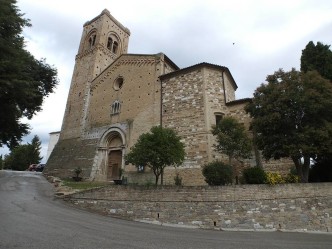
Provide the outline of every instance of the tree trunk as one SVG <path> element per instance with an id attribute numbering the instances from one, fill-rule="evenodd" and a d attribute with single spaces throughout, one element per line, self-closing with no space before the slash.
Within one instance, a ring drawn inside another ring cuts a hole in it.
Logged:
<path id="1" fill-rule="evenodd" d="M 155 185 L 158 185 L 159 175 L 160 175 L 159 171 L 154 168 L 153 167 L 153 171 L 155 175 Z"/>
<path id="2" fill-rule="evenodd" d="M 229 165 L 232 166 L 232 155 L 229 155 Z"/>
<path id="3" fill-rule="evenodd" d="M 163 167 L 160 172 L 161 180 L 161 185 L 163 185 L 163 172 L 164 174 L 163 170 L 164 172 Z"/>
<path id="4" fill-rule="evenodd" d="M 155 185 L 158 185 L 159 175 L 160 174 L 155 174 Z"/>
<path id="5" fill-rule="evenodd" d="M 231 155 L 229 155 L 229 165 L 231 166 L 233 175 L 233 180 L 235 179 L 235 184 L 237 184 L 237 171 L 235 167 L 235 166 L 232 165 L 233 161 L 233 156 Z M 234 182 L 234 181 L 232 181 L 232 185 Z"/>
<path id="6" fill-rule="evenodd" d="M 308 183 L 309 174 L 310 162 L 310 156 L 304 156 L 304 163 L 302 169 L 303 178 L 302 182 L 307 183 Z"/>
<path id="7" fill-rule="evenodd" d="M 310 162 L 310 156 L 304 156 L 304 162 L 305 163 L 301 164 L 301 159 L 296 157 L 292 157 L 292 159 L 296 167 L 297 173 L 302 183 L 308 183 L 309 174 Z"/>
<path id="8" fill-rule="evenodd" d="M 298 177 L 300 178 L 301 182 L 303 182 L 303 177 L 302 166 L 300 160 L 300 158 L 296 157 L 291 157 L 295 165 L 297 172 Z"/>
<path id="9" fill-rule="evenodd" d="M 262 169 L 263 169 L 263 166 L 260 153 L 256 145 L 254 143 L 253 147 L 256 161 L 256 166 Z"/>

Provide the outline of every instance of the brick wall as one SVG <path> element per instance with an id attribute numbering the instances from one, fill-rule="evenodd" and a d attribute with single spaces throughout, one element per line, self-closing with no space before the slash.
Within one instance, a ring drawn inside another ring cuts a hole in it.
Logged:
<path id="1" fill-rule="evenodd" d="M 318 231 L 331 232 L 332 226 L 332 183 L 321 183 L 319 184 L 286 184 L 273 186 L 265 185 L 238 185 L 218 187 L 181 187 L 165 186 L 161 187 L 123 186 L 111 186 L 79 193 L 69 196 L 66 200 L 75 206 L 113 216 L 133 220 L 147 221 L 158 224 L 163 223 L 204 227 L 202 228 L 273 230 L 286 229 L 284 230 Z"/>

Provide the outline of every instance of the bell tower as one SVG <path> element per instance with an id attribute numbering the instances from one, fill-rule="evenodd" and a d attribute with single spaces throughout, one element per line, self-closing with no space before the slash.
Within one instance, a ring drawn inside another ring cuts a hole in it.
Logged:
<path id="1" fill-rule="evenodd" d="M 128 50 L 128 45 L 130 33 L 129 29 L 125 27 L 112 16 L 109 11 L 105 9 L 102 13 L 90 21 L 86 22 L 83 26 L 83 31 L 77 55 L 76 56 L 75 65 L 63 120 L 60 138 L 60 140 L 78 138 L 82 135 L 85 122 L 85 114 L 89 101 L 90 82 L 111 64 L 122 54 L 126 54 Z"/>

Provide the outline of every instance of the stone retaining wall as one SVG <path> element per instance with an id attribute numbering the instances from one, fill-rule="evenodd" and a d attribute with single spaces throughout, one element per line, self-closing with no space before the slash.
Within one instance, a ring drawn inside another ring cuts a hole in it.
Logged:
<path id="1" fill-rule="evenodd" d="M 154 187 L 132 186 L 110 186 L 98 189 L 82 192 L 67 196 L 66 200 L 76 206 L 111 216 L 160 224 L 164 223 L 178 225 L 224 229 L 277 230 L 315 231 L 332 232 L 332 183 L 320 183 L 318 184 L 286 184 L 273 186 L 265 185 L 242 185 L 215 187 L 204 186 L 196 187 L 178 187 L 172 186 Z"/>

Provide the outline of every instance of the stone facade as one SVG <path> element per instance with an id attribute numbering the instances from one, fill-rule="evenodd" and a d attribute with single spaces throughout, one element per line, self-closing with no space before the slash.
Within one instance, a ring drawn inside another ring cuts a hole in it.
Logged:
<path id="1" fill-rule="evenodd" d="M 77 167 L 81 167 L 87 179 L 99 181 L 110 181 L 120 177 L 120 172 L 124 172 L 129 182 L 142 182 L 151 181 L 151 172 L 139 173 L 134 166 L 125 164 L 124 156 L 135 143 L 141 134 L 149 131 L 152 126 L 160 125 L 171 128 L 177 131 L 185 145 L 186 155 L 184 163 L 177 169 L 170 167 L 166 169 L 164 179 L 166 184 L 174 184 L 174 177 L 177 172 L 183 179 L 183 185 L 205 185 L 201 170 L 203 165 L 216 159 L 225 160 L 225 156 L 217 153 L 213 150 L 214 138 L 211 133 L 211 127 L 216 121 L 224 116 L 234 116 L 249 129 L 250 117 L 244 112 L 244 107 L 250 99 L 235 100 L 236 83 L 227 67 L 204 63 L 181 69 L 164 54 L 127 54 L 130 31 L 117 21 L 108 11 L 104 10 L 100 15 L 84 24 L 82 36 L 77 56 L 59 140 L 50 156 L 45 170 L 46 174 L 63 177 L 73 176 L 73 170 Z M 260 160 L 260 153 L 253 153 L 253 159 L 238 162 L 239 168 L 257 165 Z"/>
<path id="2" fill-rule="evenodd" d="M 161 187 L 125 186 L 111 186 L 79 193 L 67 197 L 67 201 L 78 207 L 116 217 L 158 224 L 168 224 L 189 226 L 205 228 L 215 228 L 223 230 L 231 229 L 236 230 L 272 230 L 313 231 L 332 232 L 332 208 L 331 183 L 323 183 L 311 184 L 284 184 L 272 186 L 266 185 L 239 185 L 216 187 L 201 186 L 197 187 L 183 187 L 167 186 Z"/>

